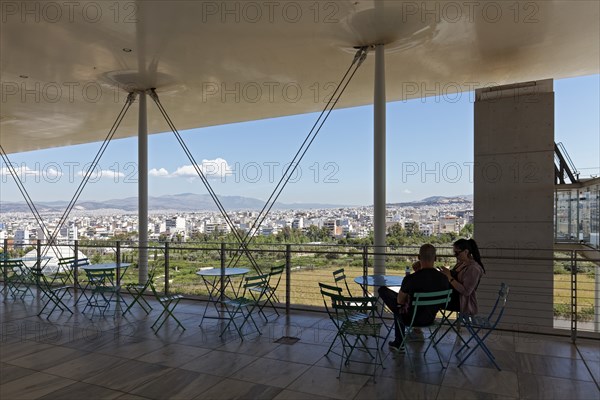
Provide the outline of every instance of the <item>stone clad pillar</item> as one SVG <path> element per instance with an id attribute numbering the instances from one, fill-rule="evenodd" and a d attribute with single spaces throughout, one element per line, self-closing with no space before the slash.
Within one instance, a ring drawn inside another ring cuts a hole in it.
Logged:
<path id="1" fill-rule="evenodd" d="M 474 114 L 474 236 L 482 250 L 482 258 L 487 272 L 478 290 L 480 311 L 486 312 L 495 300 L 501 281 L 510 285 L 509 304 L 503 321 L 509 328 L 526 331 L 546 331 L 553 327 L 553 262 L 548 260 L 532 260 L 532 258 L 551 258 L 553 253 L 554 135 L 554 102 L 553 79 L 481 89 L 477 90 Z"/>

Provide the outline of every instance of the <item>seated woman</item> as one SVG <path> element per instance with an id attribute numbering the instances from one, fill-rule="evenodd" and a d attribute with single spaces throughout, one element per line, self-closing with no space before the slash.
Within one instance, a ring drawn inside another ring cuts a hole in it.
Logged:
<path id="1" fill-rule="evenodd" d="M 447 309 L 451 311 L 458 311 L 468 314 L 473 315 L 477 314 L 478 309 L 476 291 L 481 278 L 485 272 L 477 244 L 473 239 L 460 239 L 453 243 L 454 250 L 454 254 L 457 258 L 457 262 L 454 268 L 443 267 L 442 271 L 448 279 L 453 290 L 451 301 L 448 305 Z"/>

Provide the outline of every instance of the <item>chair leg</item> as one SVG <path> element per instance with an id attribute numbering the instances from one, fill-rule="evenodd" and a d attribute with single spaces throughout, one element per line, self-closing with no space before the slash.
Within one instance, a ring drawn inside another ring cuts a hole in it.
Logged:
<path id="1" fill-rule="evenodd" d="M 175 308 L 181 299 L 179 296 L 178 298 L 174 298 L 160 302 L 163 307 L 163 309 L 161 313 L 154 323 L 151 327 L 156 334 L 164 324 L 169 317 L 169 316 L 173 318 L 182 330 L 187 330 L 175 316 L 173 312 Z M 154 330 L 154 326 L 160 322 L 161 322 L 156 330 Z"/>
<path id="2" fill-rule="evenodd" d="M 484 342 L 487 337 L 491 334 L 492 330 L 490 328 L 483 337 L 479 337 L 480 328 L 476 331 L 471 327 L 467 325 L 467 329 L 473 334 L 467 343 L 472 339 L 476 341 L 476 345 L 471 348 L 469 352 L 463 357 L 457 367 L 461 367 L 464 363 L 474 352 L 480 346 L 482 350 L 498 370 L 501 371 L 501 369 L 497 363 L 496 364 L 495 358 L 489 349 Z M 461 350 L 466 346 L 461 347 Z"/>
<path id="3" fill-rule="evenodd" d="M 259 307 L 259 314 L 261 314 L 265 320 L 265 322 L 268 322 L 268 319 L 263 310 L 267 305 L 271 305 L 269 306 L 274 310 L 276 315 L 278 316 L 280 315 L 273 301 L 272 300 L 273 298 L 277 299 L 277 298 L 274 291 L 269 291 L 266 299 Z"/>
<path id="4" fill-rule="evenodd" d="M 336 334 L 336 335 L 332 341 L 325 355 L 326 356 L 330 353 L 333 348 L 338 337 L 340 337 L 340 335 L 339 330 Z"/>
<path id="5" fill-rule="evenodd" d="M 132 301 L 123 312 L 123 316 L 137 303 L 147 315 L 148 315 L 153 308 L 151 306 L 143 296 L 145 289 L 140 289 L 133 287 L 130 291 L 129 287 L 127 290 L 133 299 Z"/>

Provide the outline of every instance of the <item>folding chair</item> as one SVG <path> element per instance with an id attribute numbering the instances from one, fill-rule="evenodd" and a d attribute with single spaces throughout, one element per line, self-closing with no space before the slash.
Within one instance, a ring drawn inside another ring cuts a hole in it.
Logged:
<path id="1" fill-rule="evenodd" d="M 340 366 L 338 374 L 338 378 L 341 376 L 342 366 L 350 364 L 352 354 L 357 350 L 366 352 L 370 361 L 365 361 L 362 359 L 353 359 L 354 362 L 374 364 L 373 375 L 374 382 L 378 366 L 383 366 L 379 343 L 380 331 L 383 324 L 375 321 L 379 319 L 377 315 L 377 297 L 369 297 L 332 296 L 332 308 L 335 312 L 337 321 L 342 321 L 339 331 L 339 335 L 342 339 L 342 356 L 340 360 Z M 353 319 L 356 314 L 368 315 L 370 317 L 357 320 Z M 369 338 L 374 338 L 374 346 L 369 344 Z"/>
<path id="2" fill-rule="evenodd" d="M 163 309 L 151 327 L 155 334 L 157 334 L 161 327 L 162 327 L 169 317 L 173 318 L 176 322 L 178 326 L 182 328 L 182 330 L 187 330 L 176 317 L 173 313 L 176 307 L 179 303 L 183 296 L 178 294 L 172 295 L 160 295 L 156 290 L 154 278 L 154 273 L 153 275 L 152 279 L 149 279 L 149 285 L 155 298 L 159 302 Z M 155 325 L 159 324 L 157 328 L 155 330 Z"/>
<path id="3" fill-rule="evenodd" d="M 459 354 L 466 349 L 471 341 L 475 341 L 475 345 L 461 360 L 457 367 L 462 366 L 465 361 L 469 358 L 479 346 L 489 359 L 500 372 L 501 369 L 496 362 L 494 356 L 484 342 L 489 335 L 493 332 L 503 316 L 509 291 L 509 286 L 502 282 L 500 288 L 495 304 L 487 317 L 472 316 L 461 313 L 459 317 L 461 321 L 470 334 L 469 338 L 457 352 L 455 356 L 460 357 Z"/>
<path id="4" fill-rule="evenodd" d="M 265 290 L 256 290 L 265 286 L 268 281 L 268 274 L 245 277 L 241 288 L 242 292 L 240 296 L 235 298 L 222 301 L 221 303 L 225 308 L 226 318 L 228 321 L 221 333 L 220 338 L 232 323 L 242 340 L 244 337 L 242 330 L 247 321 L 251 320 L 258 334 L 262 334 L 255 321 L 252 315 L 253 311 L 258 305 L 265 293 Z M 235 322 L 236 317 L 241 317 L 243 321 L 239 324 Z"/>
<path id="5" fill-rule="evenodd" d="M 276 294 L 277 289 L 280 283 L 281 279 L 285 266 L 279 266 L 271 267 L 270 271 L 268 275 L 267 281 L 264 287 L 257 287 L 250 289 L 255 292 L 259 291 L 263 291 L 263 298 L 259 307 L 259 313 L 262 315 L 266 322 L 268 322 L 268 319 L 263 310 L 269 304 L 273 309 L 276 315 L 279 316 L 278 311 L 273 301 L 280 302 Z"/>
<path id="6" fill-rule="evenodd" d="M 5 283 L 11 296 L 16 299 L 16 298 L 23 299 L 28 294 L 34 296 L 31 290 L 30 285 L 32 281 L 29 270 L 21 260 L 5 260 L 1 261 L 5 276 Z"/>
<path id="7" fill-rule="evenodd" d="M 332 307 L 334 297 L 338 297 L 342 296 L 342 289 L 336 286 L 332 286 L 324 283 L 319 283 L 320 291 L 323 301 L 325 309 L 334 325 L 336 329 L 336 334 L 329 347 L 325 355 L 326 356 L 331 352 L 336 343 L 336 339 L 344 340 L 340 333 L 343 323 L 348 319 L 345 314 L 341 319 Z M 341 355 L 334 352 L 334 354 Z"/>
<path id="8" fill-rule="evenodd" d="M 135 304 L 138 304 L 147 315 L 148 315 L 153 308 L 147 301 L 144 297 L 145 292 L 147 291 L 153 281 L 154 277 L 155 271 L 151 271 L 148 275 L 148 278 L 145 283 L 141 284 L 137 283 L 131 283 L 126 285 L 126 289 L 128 293 L 132 296 L 133 300 L 129 304 L 123 313 L 124 316 Z"/>
<path id="9" fill-rule="evenodd" d="M 93 270 L 87 269 L 85 270 L 88 283 L 86 287 L 91 286 L 92 290 L 90 296 L 85 295 L 85 289 L 83 293 L 87 299 L 86 307 L 85 305 L 83 312 L 84 314 L 88 307 L 92 309 L 92 317 L 94 314 L 96 309 L 101 309 L 101 316 L 105 314 L 106 310 L 110 308 L 110 304 L 114 297 L 117 296 L 117 303 L 121 302 L 120 293 L 120 286 L 114 282 L 114 274 L 112 269 L 104 270 Z"/>
<path id="10" fill-rule="evenodd" d="M 439 322 L 434 321 L 427 325 L 415 324 L 416 317 L 419 311 L 419 307 L 432 307 L 445 308 L 450 300 L 452 289 L 441 291 L 415 293 L 411 300 L 411 306 L 413 309 L 410 324 L 403 330 L 401 325 L 400 329 L 403 334 L 402 341 L 399 349 L 403 349 L 410 363 L 411 369 L 414 373 L 414 367 L 412 358 L 410 357 L 408 343 L 415 340 L 411 340 L 411 333 L 414 327 L 424 328 L 428 328 L 430 332 L 429 340 L 434 343 L 436 342 L 436 336 L 441 326 Z M 438 348 L 434 345 L 435 350 L 442 368 L 446 368 L 439 352 Z M 400 324 L 400 321 L 396 318 L 395 323 Z M 426 357 L 426 351 L 422 356 Z"/>
<path id="11" fill-rule="evenodd" d="M 48 299 L 38 314 L 39 317 L 52 302 L 53 306 L 46 318 L 47 320 L 58 307 L 62 312 L 67 311 L 71 314 L 73 314 L 72 310 L 68 307 L 62 299 L 68 291 L 70 287 L 68 286 L 62 286 L 58 287 L 52 286 L 47 277 L 40 268 L 33 268 L 30 270 L 38 289 L 42 292 L 43 296 L 40 297 Z"/>

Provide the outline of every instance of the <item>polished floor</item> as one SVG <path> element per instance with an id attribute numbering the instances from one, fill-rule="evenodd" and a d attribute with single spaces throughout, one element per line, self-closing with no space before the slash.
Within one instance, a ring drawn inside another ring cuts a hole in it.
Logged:
<path id="1" fill-rule="evenodd" d="M 338 380 L 339 356 L 323 356 L 335 334 L 326 314 L 294 311 L 288 316 L 271 317 L 269 324 L 259 323 L 263 335 L 249 333 L 243 342 L 233 330 L 219 338 L 222 321 L 206 320 L 198 326 L 205 302 L 183 300 L 174 311 L 187 329 L 182 330 L 170 319 L 157 335 L 149 328 L 158 315 L 158 304 L 153 302 L 154 310 L 148 317 L 137 307 L 125 317 L 101 316 L 77 311 L 72 315 L 56 312 L 48 319 L 36 316 L 40 301 L 28 295 L 23 301 L 4 296 L 1 304 L 0 359 L 0 398 L 9 399 L 348 399 L 600 399 L 600 342 L 579 340 L 575 346 L 565 338 L 500 332 L 487 339 L 502 369 L 496 370 L 483 353 L 478 351 L 459 369 L 455 355 L 457 337 L 449 335 L 441 345 L 443 357 L 451 362 L 446 370 L 435 364 L 435 352 L 422 357 L 423 342 L 411 345 L 415 367 L 412 373 L 406 356 L 390 354 L 387 348 L 383 351 L 385 369 L 379 371 L 375 379 L 362 373 L 369 371 L 365 365 L 352 361 Z M 292 337 L 300 340 L 278 341 L 281 337 Z"/>

